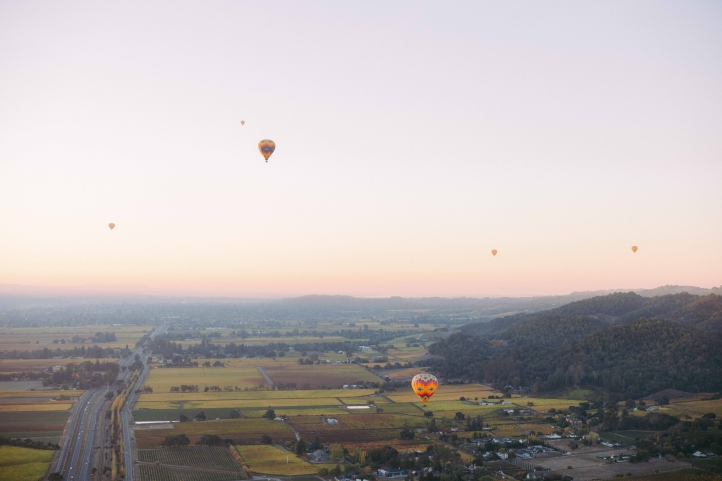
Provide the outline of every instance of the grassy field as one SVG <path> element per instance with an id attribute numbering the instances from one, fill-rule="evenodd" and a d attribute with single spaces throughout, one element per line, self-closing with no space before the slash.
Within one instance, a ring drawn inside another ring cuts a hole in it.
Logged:
<path id="1" fill-rule="evenodd" d="M 30 371 L 40 371 L 58 365 L 63 366 L 72 361 L 69 359 L 0 359 L 0 374 L 6 374 Z M 116 362 L 118 359 L 103 359 L 109 361 Z M 75 360 L 72 362 L 82 362 L 86 360 Z"/>
<path id="2" fill-rule="evenodd" d="M 629 445 L 634 444 L 635 440 L 633 437 L 626 436 L 621 433 L 599 432 L 599 436 L 604 439 L 620 443 Z"/>
<path id="3" fill-rule="evenodd" d="M 272 446 L 264 445 L 259 445 L 255 446 L 238 446 L 237 449 L 252 471 L 259 474 L 286 476 L 317 474 L 321 467 L 333 468 L 335 465 L 313 465 L 289 452 Z"/>
<path id="4" fill-rule="evenodd" d="M 78 398 L 83 394 L 84 390 L 35 390 L 31 391 L 27 390 L 0 390 L 0 400 L 8 398 L 56 398 L 60 396 L 67 396 L 73 398 Z"/>
<path id="5" fill-rule="evenodd" d="M 48 450 L 40 450 L 10 446 L 0 446 L 0 481 L 15 481 L 20 480 L 35 481 L 41 479 L 47 472 L 54 451 Z"/>
<path id="6" fill-rule="evenodd" d="M 68 411 L 72 406 L 72 401 L 45 401 L 43 402 L 8 403 L 0 403 L 0 413 L 23 412 L 50 411 Z"/>
<path id="7" fill-rule="evenodd" d="M 485 398 L 492 394 L 492 390 L 488 387 L 477 384 L 466 384 L 464 385 L 445 385 L 439 386 L 438 392 L 432 397 L 430 403 L 441 401 L 449 401 L 454 400 L 458 401 L 461 396 L 473 400 L 476 396 L 480 399 Z M 385 396 L 395 402 L 419 402 L 418 398 L 410 386 L 408 388 L 400 389 L 396 392 Z"/>

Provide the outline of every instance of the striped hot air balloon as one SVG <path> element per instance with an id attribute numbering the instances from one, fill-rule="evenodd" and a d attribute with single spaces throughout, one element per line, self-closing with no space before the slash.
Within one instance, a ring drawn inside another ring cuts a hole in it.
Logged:
<path id="1" fill-rule="evenodd" d="M 267 163 L 269 158 L 275 150 L 275 142 L 271 140 L 265 139 L 260 141 L 258 145 L 258 149 L 265 159 Z"/>
<path id="2" fill-rule="evenodd" d="M 435 393 L 438 387 L 438 380 L 434 375 L 427 373 L 421 373 L 414 377 L 411 382 L 412 387 L 417 396 L 420 398 L 425 406 L 432 395 Z"/>

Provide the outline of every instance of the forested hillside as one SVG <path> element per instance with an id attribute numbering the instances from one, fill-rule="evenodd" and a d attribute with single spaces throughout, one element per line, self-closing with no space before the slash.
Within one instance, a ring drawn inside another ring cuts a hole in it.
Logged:
<path id="1" fill-rule="evenodd" d="M 602 328 L 578 340 L 556 348 L 548 339 L 535 343 L 526 336 L 515 336 L 522 326 L 518 325 L 506 332 L 516 341 L 503 346 L 493 347 L 481 338 L 459 333 L 431 346 L 429 352 L 437 357 L 430 361 L 436 373 L 443 377 L 493 382 L 497 386 L 527 387 L 536 392 L 550 391 L 581 384 L 593 385 L 625 397 L 639 397 L 667 388 L 696 392 L 716 392 L 722 390 L 722 334 L 691 329 L 674 322 L 660 319 L 640 319 L 633 322 Z M 600 325 L 584 321 L 576 332 L 582 334 L 586 329 L 594 329 Z M 557 326 L 563 330 L 567 327 L 565 319 Z"/>
<path id="2" fill-rule="evenodd" d="M 430 347 L 429 352 L 437 357 L 430 361 L 441 376 L 455 379 L 464 378 L 492 382 L 498 386 L 526 387 L 535 391 L 550 391 L 580 384 L 589 384 L 627 396 L 641 396 L 669 388 L 693 392 L 722 391 L 722 296 L 711 294 L 702 296 L 680 293 L 654 297 L 645 297 L 632 293 L 615 293 L 575 302 L 547 311 L 498 318 L 486 323 L 472 323 L 461 327 L 462 332 Z"/>

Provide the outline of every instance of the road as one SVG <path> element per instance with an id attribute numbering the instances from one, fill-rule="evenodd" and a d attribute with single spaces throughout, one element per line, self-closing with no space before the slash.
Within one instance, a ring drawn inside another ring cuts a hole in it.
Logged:
<path id="1" fill-rule="evenodd" d="M 63 474 L 66 480 L 79 481 L 85 481 L 91 479 L 90 472 L 92 470 L 93 446 L 99 435 L 102 439 L 102 433 L 97 433 L 100 422 L 101 412 L 106 402 L 105 395 L 113 389 L 105 386 L 86 391 L 79 399 L 72 417 L 69 429 L 54 470 Z M 132 410 L 131 405 L 136 396 L 133 392 L 122 412 L 122 425 L 125 449 L 126 463 L 126 480 L 133 481 L 132 464 L 132 452 L 130 448 L 130 441 L 128 421 L 128 413 Z M 147 355 L 143 356 L 142 348 L 136 348 L 127 358 L 120 361 L 119 365 L 127 370 L 120 372 L 118 378 L 126 380 L 131 374 L 126 368 L 133 363 L 136 354 L 142 356 L 144 367 L 143 372 L 133 390 L 140 388 L 148 372 L 148 368 L 146 364 Z M 158 334 L 166 332 L 169 326 L 165 324 L 158 328 L 151 338 Z"/>
<path id="2" fill-rule="evenodd" d="M 278 390 L 278 387 L 276 387 L 270 378 L 267 374 L 260 365 L 257 369 L 259 372 L 264 378 L 269 385 L 269 386 L 275 390 Z"/>

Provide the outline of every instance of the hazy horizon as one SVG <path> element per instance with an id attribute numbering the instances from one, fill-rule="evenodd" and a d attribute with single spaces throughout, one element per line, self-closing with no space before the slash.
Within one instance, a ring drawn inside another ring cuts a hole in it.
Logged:
<path id="1" fill-rule="evenodd" d="M 225 297 L 282 297 L 309 294 L 340 294 L 365 297 L 476 297 L 561 295 L 576 291 L 653 288 L 665 285 L 719 286 L 722 282 L 722 197 L 719 186 L 722 175 L 722 4 L 714 2 L 459 2 L 451 3 L 205 2 L 47 3 L 6 1 L 0 7 L 0 284 L 106 291 L 123 287 L 176 296 Z M 278 147 L 267 164 L 257 151 L 258 140 L 273 139 Z"/>

